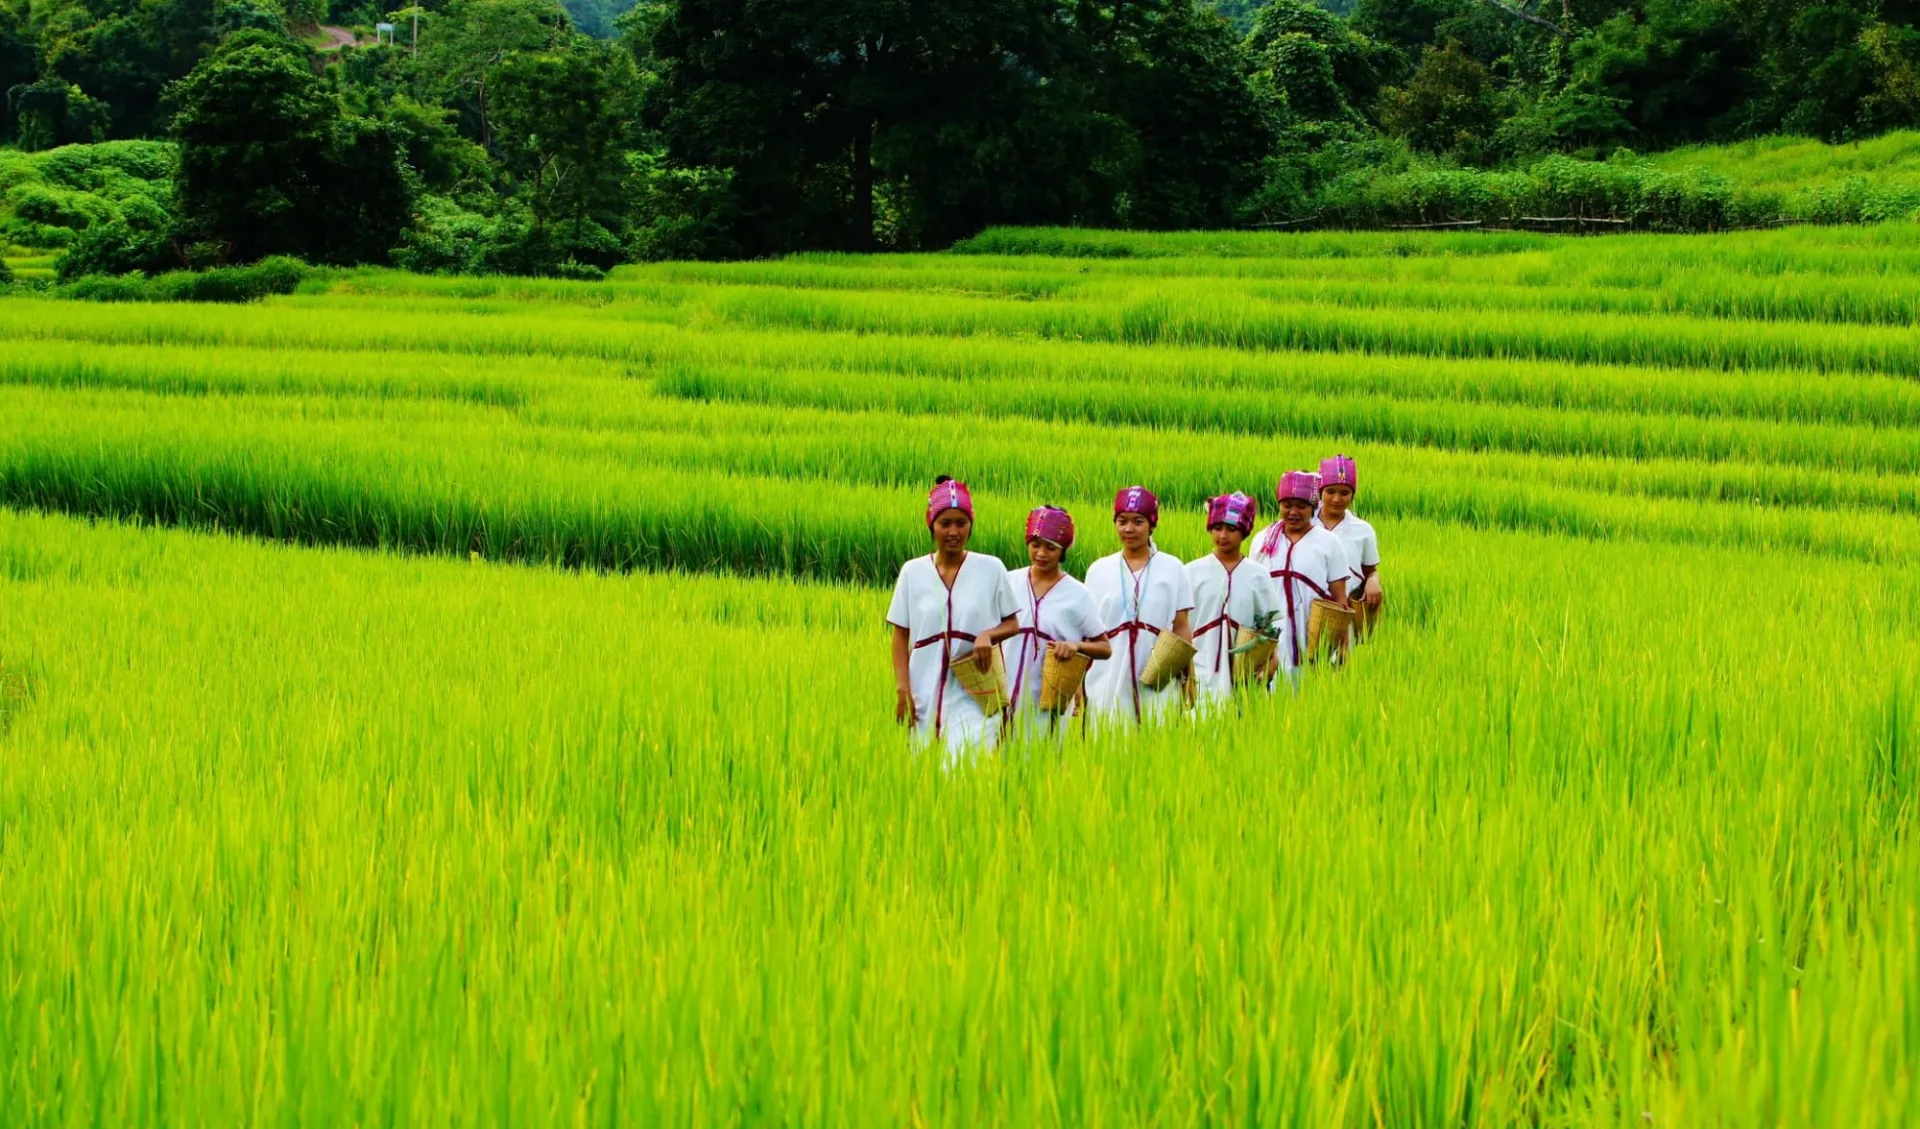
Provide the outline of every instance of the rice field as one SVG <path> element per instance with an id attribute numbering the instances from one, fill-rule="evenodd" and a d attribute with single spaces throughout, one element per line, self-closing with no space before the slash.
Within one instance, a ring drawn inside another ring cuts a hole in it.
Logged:
<path id="1" fill-rule="evenodd" d="M 251 307 L 0 300 L 0 1125 L 1910 1125 L 1920 1104 L 1920 252 L 1920 228 L 1879 227 L 1680 237 L 988 233 L 954 254 L 626 267 L 604 284 L 348 273 Z M 893 572 L 927 545 L 919 510 L 934 473 L 970 480 L 981 515 L 975 545 L 1022 565 L 1021 517 L 1045 500 L 1081 519 L 1073 572 L 1112 547 L 1103 516 L 1114 488 L 1143 481 L 1166 501 L 1160 544 L 1188 559 L 1207 551 L 1202 502 L 1339 450 L 1360 462 L 1359 511 L 1380 529 L 1389 617 L 1350 667 L 1224 717 L 1016 751 L 945 772 L 894 727 L 884 613 Z"/>

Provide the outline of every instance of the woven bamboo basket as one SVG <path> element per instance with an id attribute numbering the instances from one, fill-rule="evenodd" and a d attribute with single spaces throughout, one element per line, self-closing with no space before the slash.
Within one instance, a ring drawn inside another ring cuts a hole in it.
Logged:
<path id="1" fill-rule="evenodd" d="M 1140 684 L 1150 689 L 1160 689 L 1175 678 L 1184 675 L 1189 671 L 1195 652 L 1194 644 L 1176 635 L 1171 629 L 1159 633 L 1144 669 L 1140 673 Z"/>
<path id="2" fill-rule="evenodd" d="M 1068 660 L 1058 660 L 1049 648 L 1043 660 L 1039 708 L 1046 712 L 1064 713 L 1071 705 L 1081 686 L 1092 661 L 1091 657 L 1081 653 Z"/>
<path id="3" fill-rule="evenodd" d="M 1248 628 L 1240 628 L 1235 643 L 1236 648 L 1255 642 L 1252 649 L 1233 656 L 1232 678 L 1235 684 L 1260 680 L 1264 670 L 1275 654 L 1277 641 L 1263 636 Z"/>
<path id="4" fill-rule="evenodd" d="M 984 672 L 978 668 L 971 653 L 953 658 L 950 673 L 974 699 L 984 714 L 990 717 L 1000 714 L 1008 705 L 1004 662 L 998 646 L 992 649 L 992 666 Z"/>
<path id="5" fill-rule="evenodd" d="M 1364 641 L 1372 634 L 1379 621 L 1382 609 L 1369 607 L 1363 600 L 1355 600 L 1352 605 L 1355 617 L 1354 635 L 1355 641 Z"/>
<path id="6" fill-rule="evenodd" d="M 1344 656 L 1351 640 L 1355 617 L 1351 610 L 1331 600 L 1315 598 L 1309 610 L 1306 655 L 1307 661 L 1314 662 L 1328 655 L 1337 659 Z"/>

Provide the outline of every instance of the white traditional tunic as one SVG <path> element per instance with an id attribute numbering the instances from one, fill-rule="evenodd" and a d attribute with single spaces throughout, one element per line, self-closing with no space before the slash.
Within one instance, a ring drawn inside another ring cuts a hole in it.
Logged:
<path id="1" fill-rule="evenodd" d="M 1236 642 L 1240 627 L 1252 627 L 1259 615 L 1281 611 L 1283 607 L 1276 584 L 1262 565 L 1244 556 L 1230 571 L 1215 555 L 1209 554 L 1185 565 L 1194 596 L 1196 698 L 1199 703 L 1220 702 L 1231 696 L 1234 659 L 1230 652 Z"/>
<path id="2" fill-rule="evenodd" d="M 1350 599 L 1358 597 L 1365 579 L 1364 566 L 1378 567 L 1379 557 L 1376 533 L 1372 526 L 1349 511 L 1337 526 L 1325 526 L 1317 514 L 1313 521 L 1316 526 L 1325 529 L 1340 539 L 1347 551 L 1349 568 L 1349 583 L 1348 592 Z"/>
<path id="3" fill-rule="evenodd" d="M 1087 588 L 1079 581 L 1064 573 L 1042 596 L 1034 596 L 1030 568 L 1022 568 L 1007 575 L 1021 632 L 1001 644 L 1014 710 L 1014 727 L 1026 733 L 1038 732 L 1053 722 L 1039 711 L 1044 656 L 1049 645 L 1054 641 L 1077 642 L 1102 637 L 1107 629 Z"/>
<path id="4" fill-rule="evenodd" d="M 973 746 L 992 747 L 998 735 L 999 718 L 988 719 L 969 693 L 951 675 L 952 666 L 970 657 L 974 637 L 999 625 L 1016 607 L 1004 564 L 993 555 L 968 552 L 950 587 L 942 579 L 932 556 L 915 558 L 902 566 L 887 617 L 889 624 L 907 629 L 913 645 L 908 675 L 915 708 L 914 729 L 916 741 L 943 740 L 951 753 Z"/>
<path id="5" fill-rule="evenodd" d="M 1113 644 L 1113 658 L 1093 664 L 1086 681 L 1088 701 L 1096 716 L 1111 716 L 1135 724 L 1158 716 L 1178 700 L 1179 684 L 1171 681 L 1156 691 L 1140 685 L 1138 678 L 1146 666 L 1159 633 L 1171 630 L 1177 613 L 1193 609 L 1193 595 L 1185 567 L 1176 557 L 1156 549 L 1145 565 L 1135 573 L 1119 552 L 1100 559 L 1090 567 L 1086 583 Z"/>
<path id="6" fill-rule="evenodd" d="M 1344 543 L 1329 531 L 1312 525 L 1298 541 L 1290 541 L 1278 521 L 1259 532 L 1251 543 L 1255 548 L 1251 558 L 1265 568 L 1277 587 L 1288 631 L 1283 633 L 1277 650 L 1280 667 L 1291 676 L 1296 672 L 1305 653 L 1311 601 L 1316 598 L 1331 598 L 1333 584 L 1348 578 L 1348 555 Z M 1264 551 L 1271 537 L 1277 537 L 1271 553 Z"/>

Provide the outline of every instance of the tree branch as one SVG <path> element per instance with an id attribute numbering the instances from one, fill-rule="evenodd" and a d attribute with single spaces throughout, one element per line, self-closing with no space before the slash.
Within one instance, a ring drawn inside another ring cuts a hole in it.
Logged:
<path id="1" fill-rule="evenodd" d="M 1481 0 L 1484 4 L 1515 19 L 1543 28 L 1565 40 L 1571 41 L 1576 37 L 1564 27 L 1501 0 Z"/>

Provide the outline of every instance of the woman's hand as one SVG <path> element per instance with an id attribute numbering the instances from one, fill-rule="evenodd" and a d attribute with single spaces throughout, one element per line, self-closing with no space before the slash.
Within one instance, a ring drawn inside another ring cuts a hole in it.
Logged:
<path id="1" fill-rule="evenodd" d="M 1055 659 L 1063 662 L 1073 660 L 1079 653 L 1079 648 L 1076 643 L 1067 641 L 1055 641 L 1050 644 L 1050 651 Z"/>
<path id="2" fill-rule="evenodd" d="M 995 649 L 994 643 L 986 645 L 976 645 L 968 657 L 972 660 L 977 669 L 983 673 L 991 670 Z"/>
<path id="3" fill-rule="evenodd" d="M 1383 594 L 1381 583 L 1377 573 L 1366 578 L 1363 590 L 1363 599 L 1369 608 L 1377 610 L 1381 605 Z"/>
<path id="4" fill-rule="evenodd" d="M 917 720 L 917 708 L 910 690 L 904 687 L 897 688 L 895 714 L 897 723 L 911 725 Z"/>

